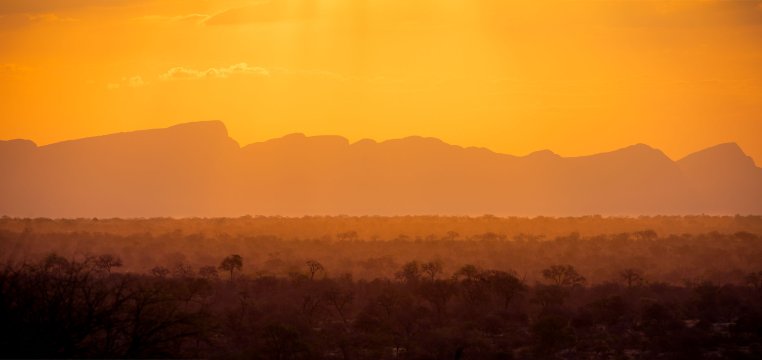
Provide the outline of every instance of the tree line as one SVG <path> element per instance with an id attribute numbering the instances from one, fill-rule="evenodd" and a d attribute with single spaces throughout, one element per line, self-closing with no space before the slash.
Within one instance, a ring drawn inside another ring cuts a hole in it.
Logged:
<path id="1" fill-rule="evenodd" d="M 127 264 L 117 255 L 65 257 L 51 253 L 36 261 L 7 263 L 0 273 L 0 356 L 19 358 L 224 358 L 273 359 L 442 359 L 723 358 L 759 358 L 762 353 L 762 272 L 743 273 L 735 283 L 717 283 L 702 281 L 671 284 L 649 279 L 648 269 L 624 268 L 608 281 L 593 283 L 572 263 L 551 264 L 541 269 L 533 282 L 524 274 L 510 270 L 485 268 L 475 264 L 463 264 L 450 271 L 440 259 L 412 260 L 399 265 L 390 277 L 356 280 L 351 273 L 333 272 L 316 258 L 304 261 L 299 269 L 284 275 L 246 273 L 247 267 L 256 265 L 240 254 L 225 255 L 214 265 L 195 267 L 181 263 L 169 266 L 158 265 L 142 273 L 123 271 Z"/>

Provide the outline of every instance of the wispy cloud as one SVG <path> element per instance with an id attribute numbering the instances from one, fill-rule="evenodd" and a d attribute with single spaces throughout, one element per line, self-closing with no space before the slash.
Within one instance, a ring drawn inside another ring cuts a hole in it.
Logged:
<path id="1" fill-rule="evenodd" d="M 44 13 L 40 14 L 33 14 L 27 15 L 27 19 L 32 22 L 75 22 L 80 20 L 74 18 L 68 17 L 62 17 L 56 14 L 52 13 Z"/>
<path id="2" fill-rule="evenodd" d="M 297 70 L 278 67 L 268 68 L 257 66 L 252 66 L 244 62 L 233 64 L 234 65 L 219 67 L 212 67 L 205 69 L 197 69 L 183 66 L 173 67 L 157 76 L 157 80 L 164 82 L 188 80 L 221 79 L 225 79 L 240 76 L 246 76 L 258 78 L 283 77 L 289 77 L 310 78 L 318 80 L 337 82 L 345 82 L 353 79 L 330 71 L 314 70 Z M 151 84 L 141 76 L 122 77 L 120 81 L 106 83 L 106 89 L 113 90 L 124 88 L 138 88 Z M 0 65 L 0 71 L 2 71 L 2 65 Z"/>
<path id="3" fill-rule="evenodd" d="M 173 16 L 155 15 L 149 15 L 133 18 L 133 20 L 138 21 L 153 23 L 188 23 L 201 24 L 211 16 L 207 14 L 194 13 L 194 14 L 177 15 Z"/>
<path id="4" fill-rule="evenodd" d="M 141 76 L 132 76 L 130 77 L 126 77 L 122 78 L 120 82 L 108 83 L 106 87 L 110 90 L 118 89 L 123 87 L 136 88 L 144 86 L 149 83 L 145 82 Z"/>
<path id="5" fill-rule="evenodd" d="M 247 75 L 252 76 L 265 77 L 270 75 L 270 71 L 262 67 L 255 67 L 251 66 L 246 63 L 239 63 L 226 67 L 213 67 L 202 70 L 184 67 L 174 67 L 159 76 L 159 79 L 166 81 L 175 80 L 188 80 L 197 79 L 220 78 L 226 78 L 237 75 Z"/>

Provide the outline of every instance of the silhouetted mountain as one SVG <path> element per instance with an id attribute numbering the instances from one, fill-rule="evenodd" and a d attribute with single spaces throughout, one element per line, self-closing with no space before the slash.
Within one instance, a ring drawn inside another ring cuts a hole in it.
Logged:
<path id="1" fill-rule="evenodd" d="M 3 199 L 0 213 L 23 216 L 54 216 L 59 217 L 96 216 L 185 216 L 216 213 L 224 210 L 219 201 L 225 201 L 225 191 L 230 180 L 229 169 L 234 165 L 232 161 L 239 152 L 238 144 L 227 136 L 227 132 L 222 122 L 205 122 L 179 125 L 164 129 L 136 131 L 62 142 L 31 149 L 24 145 L 23 161 L 18 161 L 17 157 L 2 155 L 2 166 L 13 166 L 0 181 L 0 193 Z M 17 153 L 20 149 L 11 149 Z"/>
<path id="2" fill-rule="evenodd" d="M 701 194 L 702 203 L 701 207 L 710 213 L 731 213 L 739 209 L 746 209 L 750 212 L 762 207 L 762 169 L 756 167 L 751 157 L 747 156 L 736 143 L 725 143 L 703 150 L 687 156 L 676 163 L 689 180 L 690 185 L 694 191 Z"/>
<path id="3" fill-rule="evenodd" d="M 244 214 L 304 215 L 309 214 L 447 214 L 558 215 L 602 214 L 613 215 L 709 213 L 762 213 L 762 170 L 734 144 L 718 145 L 674 162 L 657 149 L 641 144 L 598 155 L 564 158 L 546 150 L 520 157 L 500 154 L 481 148 L 454 146 L 433 138 L 413 137 L 378 142 L 367 139 L 352 143 L 343 137 L 294 134 L 242 147 L 230 138 L 222 122 L 213 121 L 67 141 L 40 147 L 25 140 L 0 141 L 0 169 L 6 175 L 0 178 L 0 213 L 15 216 L 89 217 L 206 216 L 232 216 Z"/>

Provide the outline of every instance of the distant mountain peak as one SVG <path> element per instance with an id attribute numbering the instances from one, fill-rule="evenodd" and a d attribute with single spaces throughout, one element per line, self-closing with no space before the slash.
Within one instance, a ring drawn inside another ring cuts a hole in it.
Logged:
<path id="1" fill-rule="evenodd" d="M 735 164 L 743 166 L 756 166 L 753 159 L 747 155 L 737 143 L 733 142 L 729 142 L 716 145 L 696 152 L 688 155 L 678 161 L 679 164 L 706 163 L 712 163 L 718 165 L 722 165 Z"/>
<path id="2" fill-rule="evenodd" d="M 372 139 L 366 138 L 359 140 L 351 144 L 353 146 L 370 146 L 378 144 L 378 142 Z"/>
<path id="3" fill-rule="evenodd" d="M 535 151 L 525 156 L 525 158 L 538 159 L 558 159 L 562 158 L 561 156 L 552 151 L 548 149 L 545 149 L 541 150 Z"/>
<path id="4" fill-rule="evenodd" d="M 0 140 L 0 146 L 7 147 L 12 147 L 32 149 L 37 147 L 36 143 L 30 140 L 24 139 L 13 139 L 9 140 Z"/>
<path id="5" fill-rule="evenodd" d="M 640 162 L 649 159 L 658 161 L 661 163 L 672 163 L 673 161 L 660 150 L 642 143 L 639 143 L 611 151 L 595 154 L 576 157 L 577 159 L 592 158 L 597 158 L 601 159 L 606 158 L 618 158 L 624 161 L 634 161 L 638 158 Z"/>
<path id="6" fill-rule="evenodd" d="M 264 149 L 273 147 L 278 148 L 289 148 L 293 150 L 306 149 L 311 149 L 308 151 L 315 151 L 319 149 L 327 150 L 328 149 L 339 149 L 348 147 L 349 143 L 348 139 L 341 136 L 331 135 L 326 135 L 308 136 L 303 133 L 292 133 L 281 137 L 253 143 L 243 147 L 250 150 L 259 149 Z"/>
<path id="7" fill-rule="evenodd" d="M 386 140 L 378 143 L 382 145 L 390 145 L 408 148 L 412 151 L 437 150 L 448 149 L 446 150 L 455 149 L 464 149 L 463 147 L 447 143 L 440 139 L 435 137 L 427 137 L 415 135 L 402 138 Z"/>
<path id="8" fill-rule="evenodd" d="M 226 126 L 223 121 L 217 120 L 208 120 L 204 121 L 189 122 L 182 123 L 170 126 L 168 129 L 200 129 L 207 130 L 224 131 L 227 135 L 227 130 Z"/>
<path id="9" fill-rule="evenodd" d="M 688 155 L 682 159 L 684 159 L 695 156 L 718 155 L 724 156 L 741 157 L 745 157 L 747 156 L 740 146 L 734 142 L 728 142 L 719 144 L 703 149 Z"/>
<path id="10" fill-rule="evenodd" d="M 308 137 L 303 133 L 297 132 L 298 133 L 293 133 L 287 134 L 281 137 L 281 138 L 272 139 L 270 140 L 287 139 L 304 139 Z"/>
<path id="11" fill-rule="evenodd" d="M 620 151 L 632 151 L 651 152 L 661 152 L 661 151 L 649 145 L 642 143 L 637 143 L 620 149 Z"/>

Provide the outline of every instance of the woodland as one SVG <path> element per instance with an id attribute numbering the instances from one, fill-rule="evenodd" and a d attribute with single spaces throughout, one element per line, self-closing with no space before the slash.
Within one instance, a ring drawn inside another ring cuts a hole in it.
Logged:
<path id="1" fill-rule="evenodd" d="M 204 358 L 307 359 L 753 359 L 762 355 L 762 217 L 506 218 L 484 217 L 255 217 L 204 219 L 0 219 L 0 356 L 6 358 Z"/>

